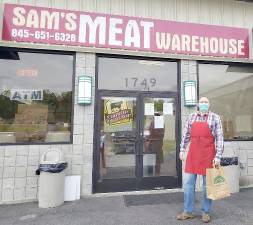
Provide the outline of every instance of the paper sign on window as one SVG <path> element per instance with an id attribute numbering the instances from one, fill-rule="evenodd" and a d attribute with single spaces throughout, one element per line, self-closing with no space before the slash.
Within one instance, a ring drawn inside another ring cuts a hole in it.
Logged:
<path id="1" fill-rule="evenodd" d="M 173 103 L 163 103 L 163 114 L 166 115 L 173 115 Z"/>
<path id="2" fill-rule="evenodd" d="M 164 128 L 164 117 L 162 116 L 155 116 L 154 119 L 154 128 L 157 129 Z"/>
<path id="3" fill-rule="evenodd" d="M 145 103 L 144 115 L 154 115 L 154 103 Z"/>

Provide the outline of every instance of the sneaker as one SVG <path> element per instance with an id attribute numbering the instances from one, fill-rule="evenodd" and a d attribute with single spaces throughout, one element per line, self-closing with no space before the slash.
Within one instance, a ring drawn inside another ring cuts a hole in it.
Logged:
<path id="1" fill-rule="evenodd" d="M 191 213 L 184 212 L 178 215 L 177 216 L 177 220 L 182 220 L 193 219 L 195 216 Z"/>
<path id="2" fill-rule="evenodd" d="M 210 215 L 205 213 L 202 214 L 202 220 L 201 218 L 202 222 L 207 223 L 209 223 L 211 220 Z"/>

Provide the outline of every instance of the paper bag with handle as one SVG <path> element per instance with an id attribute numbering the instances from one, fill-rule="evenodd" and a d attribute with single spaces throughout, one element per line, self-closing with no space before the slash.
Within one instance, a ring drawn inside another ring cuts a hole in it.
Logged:
<path id="1" fill-rule="evenodd" d="M 221 198 L 229 197 L 230 195 L 229 187 L 224 172 L 224 168 L 220 166 L 218 168 L 212 167 L 214 168 L 207 168 L 206 173 L 206 182 L 207 198 L 214 200 L 223 199 Z"/>

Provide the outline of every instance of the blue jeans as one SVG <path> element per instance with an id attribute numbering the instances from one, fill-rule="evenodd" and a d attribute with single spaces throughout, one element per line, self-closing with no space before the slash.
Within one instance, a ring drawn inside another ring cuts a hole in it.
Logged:
<path id="1" fill-rule="evenodd" d="M 195 190 L 197 174 L 195 174 L 185 173 L 184 188 L 184 212 L 191 213 L 194 211 L 195 207 Z M 212 200 L 207 198 L 206 193 L 206 177 L 204 174 L 202 177 L 203 185 L 202 190 L 202 194 L 201 209 L 203 213 L 210 213 L 211 208 L 212 204 Z"/>

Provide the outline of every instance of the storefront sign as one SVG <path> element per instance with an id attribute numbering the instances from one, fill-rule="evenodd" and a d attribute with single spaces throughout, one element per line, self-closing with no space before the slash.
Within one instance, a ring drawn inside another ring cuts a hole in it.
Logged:
<path id="1" fill-rule="evenodd" d="M 3 40 L 9 41 L 26 42 L 80 46 L 102 48 L 112 48 L 139 51 L 168 53 L 197 55 L 221 57 L 242 58 L 249 58 L 249 30 L 241 28 L 235 28 L 220 26 L 197 24 L 147 19 L 133 17 L 119 16 L 54 9 L 10 4 L 5 4 L 3 27 Z"/>

